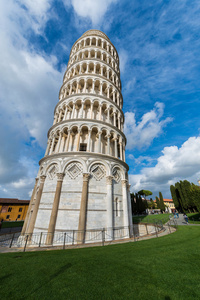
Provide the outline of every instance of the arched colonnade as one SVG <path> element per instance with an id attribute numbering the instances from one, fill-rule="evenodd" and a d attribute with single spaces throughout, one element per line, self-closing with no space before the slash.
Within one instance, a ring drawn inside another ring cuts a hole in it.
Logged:
<path id="1" fill-rule="evenodd" d="M 63 84 L 61 88 L 59 96 L 60 100 L 61 100 L 69 96 L 82 93 L 93 94 L 105 97 L 117 104 L 121 109 L 122 105 L 122 97 L 121 93 L 113 84 L 101 79 L 87 76 L 88 77 L 84 77 L 74 78 L 74 80 L 69 81 Z"/>
<path id="2" fill-rule="evenodd" d="M 83 48 L 88 47 L 97 47 L 103 49 L 109 53 L 117 62 L 118 64 L 119 60 L 119 59 L 116 51 L 112 44 L 103 38 L 99 37 L 94 37 L 94 36 L 92 37 L 84 37 L 80 39 L 79 40 L 72 48 L 70 56 L 70 58 L 72 58 L 76 52 Z"/>
<path id="3" fill-rule="evenodd" d="M 72 68 L 68 69 L 64 77 L 64 82 L 77 75 L 88 74 L 94 74 L 102 76 L 109 80 L 120 89 L 121 88 L 121 84 L 118 75 L 113 70 L 113 69 L 106 65 L 102 63 L 90 61 L 85 62 L 84 60 L 84 62 L 73 65 Z"/>
<path id="4" fill-rule="evenodd" d="M 103 154 L 110 155 L 125 161 L 125 141 L 123 137 L 113 130 L 109 131 L 108 129 L 103 127 L 99 128 L 96 126 L 89 127 L 88 125 L 80 125 L 82 126 L 74 125 L 69 126 L 64 126 L 51 132 L 48 141 L 45 156 L 58 153 L 80 151 L 84 151 Z"/>
<path id="5" fill-rule="evenodd" d="M 53 125 L 54 125 L 62 121 L 81 118 L 82 119 L 89 119 L 102 121 L 112 125 L 116 127 L 120 130 L 123 130 L 124 117 L 120 110 L 116 109 L 116 108 L 105 101 L 101 102 L 99 100 L 95 100 L 93 101 L 89 99 L 82 100 L 80 99 L 76 99 L 78 100 L 63 103 L 57 107 L 54 116 L 54 120 Z"/>

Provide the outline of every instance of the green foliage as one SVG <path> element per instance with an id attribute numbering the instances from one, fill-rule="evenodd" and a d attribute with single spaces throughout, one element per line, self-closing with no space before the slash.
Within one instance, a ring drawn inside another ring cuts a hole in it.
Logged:
<path id="1" fill-rule="evenodd" d="M 8 221 L 10 222 L 5 221 L 3 222 L 2 223 L 2 227 L 0 228 L 9 228 L 18 227 L 22 227 L 24 223 L 24 221 Z"/>
<path id="2" fill-rule="evenodd" d="M 152 192 L 148 190 L 141 190 L 137 193 L 140 195 L 145 197 L 146 198 L 148 196 L 152 195 Z"/>
<path id="3" fill-rule="evenodd" d="M 151 209 L 155 209 L 156 207 L 156 206 L 153 200 L 152 199 L 151 197 L 149 204 L 148 202 L 148 207 Z"/>
<path id="4" fill-rule="evenodd" d="M 160 209 L 160 201 L 158 197 L 156 195 L 156 204 L 158 209 Z"/>
<path id="5" fill-rule="evenodd" d="M 176 188 L 172 185 L 171 184 L 170 189 L 173 201 L 175 206 L 178 211 L 180 210 L 180 203 L 178 197 Z"/>
<path id="6" fill-rule="evenodd" d="M 163 199 L 163 196 L 161 192 L 159 192 L 160 206 L 161 211 L 165 211 L 165 207 Z"/>
<path id="7" fill-rule="evenodd" d="M 174 184 L 176 185 L 175 186 L 171 185 L 170 188 L 171 193 L 176 209 L 180 211 L 185 212 L 190 211 L 188 212 L 196 211 L 200 212 L 200 187 L 194 184 L 189 182 L 186 180 L 178 182 Z"/>
<path id="8" fill-rule="evenodd" d="M 148 208 L 148 204 L 146 200 L 142 200 L 141 194 L 140 196 L 138 193 L 134 194 L 132 192 L 131 196 L 132 212 L 134 214 L 141 214 L 145 212 L 146 208 Z"/>

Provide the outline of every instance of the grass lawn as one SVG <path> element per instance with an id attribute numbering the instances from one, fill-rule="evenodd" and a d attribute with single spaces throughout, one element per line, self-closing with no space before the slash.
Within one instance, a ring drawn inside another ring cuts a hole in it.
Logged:
<path id="1" fill-rule="evenodd" d="M 149 223 L 157 221 L 162 221 L 163 225 L 164 224 L 168 221 L 169 221 L 169 216 L 173 214 L 157 214 L 159 215 L 155 215 L 139 216 L 133 216 L 133 222 L 136 223 L 145 222 Z"/>
<path id="2" fill-rule="evenodd" d="M 200 240 L 200 228 L 193 226 L 179 226 L 178 231 L 170 235 L 145 241 L 91 248 L 36 252 L 0 254 L 0 262 L 1 270 L 0 275 L 1 299 L 82 299 L 146 299 L 151 300 L 162 299 L 166 300 L 195 299 L 200 299 L 200 252 L 199 248 Z"/>
<path id="3" fill-rule="evenodd" d="M 189 223 L 196 224 L 200 224 L 200 213 L 189 213 L 187 214 L 189 219 Z"/>
<path id="4" fill-rule="evenodd" d="M 0 228 L 9 228 L 18 227 L 22 227 L 24 223 L 24 221 L 11 221 L 7 222 L 5 221 L 3 222 L 2 223 L 2 227 Z"/>

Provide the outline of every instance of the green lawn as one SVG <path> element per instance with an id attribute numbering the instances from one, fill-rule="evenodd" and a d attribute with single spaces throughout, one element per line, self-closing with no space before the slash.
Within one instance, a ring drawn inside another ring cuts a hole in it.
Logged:
<path id="1" fill-rule="evenodd" d="M 1 299 L 82 299 L 106 299 L 144 299 L 153 300 L 162 299 L 167 300 L 196 299 L 200 299 L 200 252 L 199 248 L 200 240 L 200 228 L 193 226 L 179 226 L 178 231 L 170 235 L 149 240 L 109 246 L 77 249 L 38 252 L 16 253 L 0 254 L 0 262 L 1 270 L 0 275 Z"/>
<path id="2" fill-rule="evenodd" d="M 159 215 L 155 215 L 139 216 L 133 216 L 133 222 L 136 223 L 144 222 L 147 223 L 151 223 L 157 221 L 162 221 L 163 225 L 164 224 L 168 221 L 169 221 L 169 216 L 173 214 L 157 214 Z"/>
<path id="3" fill-rule="evenodd" d="M 200 224 L 200 213 L 189 213 L 187 214 L 189 218 L 189 223 L 196 224 Z"/>
<path id="4" fill-rule="evenodd" d="M 2 227 L 0 228 L 9 228 L 18 227 L 22 227 L 24 222 L 25 221 L 12 221 L 8 222 L 4 221 L 2 224 Z"/>

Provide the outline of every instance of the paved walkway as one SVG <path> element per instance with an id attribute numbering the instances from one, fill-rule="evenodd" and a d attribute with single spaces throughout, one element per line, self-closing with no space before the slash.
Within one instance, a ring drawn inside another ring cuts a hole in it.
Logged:
<path id="1" fill-rule="evenodd" d="M 200 224 L 193 224 L 189 223 L 187 224 L 183 216 L 183 214 L 179 214 L 179 218 L 176 217 L 175 219 L 174 217 L 172 218 L 176 220 L 178 226 L 179 225 L 186 225 L 189 226 L 187 225 L 192 226 L 200 226 Z"/>

